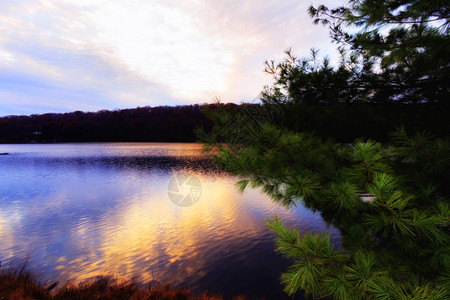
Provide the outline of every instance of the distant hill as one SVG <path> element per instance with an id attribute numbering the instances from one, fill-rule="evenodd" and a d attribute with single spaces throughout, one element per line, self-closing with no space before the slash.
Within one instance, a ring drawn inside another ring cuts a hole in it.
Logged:
<path id="1" fill-rule="evenodd" d="M 49 113 L 40 115 L 22 116 L 8 116 L 0 118 L 0 143 L 55 142 L 192 142 L 196 141 L 194 130 L 199 127 L 204 127 L 207 131 L 212 127 L 212 123 L 203 112 L 203 108 L 215 109 L 217 104 L 196 105 L 143 107 L 110 111 L 106 110 L 95 112 Z M 411 105 L 391 104 L 348 103 L 346 104 L 305 104 L 295 105 L 286 110 L 273 121 L 293 131 L 312 131 L 324 137 L 329 137 L 339 142 L 351 142 L 357 137 L 371 138 L 381 141 L 387 141 L 389 133 L 399 126 L 404 126 L 409 131 L 427 130 L 438 136 L 445 137 L 450 137 L 450 123 L 448 119 L 450 112 L 450 106 L 419 104 Z M 248 106 L 227 103 L 225 108 L 237 112 Z M 251 116 L 257 119 L 264 116 L 257 113 Z M 254 108 L 260 105 L 250 104 Z"/>
<path id="2" fill-rule="evenodd" d="M 211 126 L 208 120 L 201 110 L 204 105 L 196 105 L 176 106 L 140 107 L 132 109 L 124 109 L 111 111 L 103 110 L 96 112 L 85 112 L 77 111 L 70 113 L 49 113 L 40 115 L 22 116 L 8 116 L 0 118 L 0 142 L 6 143 L 19 142 L 126 142 L 132 141 L 140 142 L 191 142 L 195 141 L 194 129 L 200 126 L 206 127 Z"/>

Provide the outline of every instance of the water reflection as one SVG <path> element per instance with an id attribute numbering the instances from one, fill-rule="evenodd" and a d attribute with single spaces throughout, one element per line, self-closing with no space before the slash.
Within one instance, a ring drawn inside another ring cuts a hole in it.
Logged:
<path id="1" fill-rule="evenodd" d="M 320 216 L 300 207 L 288 210 L 277 206 L 257 190 L 248 190 L 241 196 L 233 185 L 236 179 L 213 169 L 196 144 L 171 144 L 120 143 L 110 144 L 0 145 L 0 152 L 12 153 L 0 159 L 0 257 L 16 263 L 31 253 L 30 264 L 39 267 L 46 278 L 79 279 L 109 273 L 128 277 L 139 275 L 142 281 L 157 279 L 188 286 L 195 291 L 209 290 L 229 296 L 244 293 L 257 297 L 263 295 L 274 297 L 281 292 L 278 276 L 289 263 L 274 253 L 273 236 L 263 224 L 265 218 L 279 213 L 283 220 L 303 231 L 328 231 L 332 233 L 334 242 L 339 245 L 339 235 L 336 229 L 326 227 Z M 201 181 L 202 193 L 200 200 L 191 207 L 178 207 L 169 200 L 166 187 L 173 176 L 181 173 L 194 175 Z"/>

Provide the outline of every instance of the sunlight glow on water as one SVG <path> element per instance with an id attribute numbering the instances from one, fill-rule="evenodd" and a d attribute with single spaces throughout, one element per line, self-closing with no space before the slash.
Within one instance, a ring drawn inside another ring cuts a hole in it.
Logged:
<path id="1" fill-rule="evenodd" d="M 37 267 L 49 279 L 65 280 L 71 278 L 76 280 L 103 274 L 112 274 L 127 278 L 138 274 L 143 283 L 152 280 L 168 280 L 175 284 L 184 285 L 195 291 L 209 290 L 228 296 L 244 293 L 256 297 L 264 295 L 274 297 L 280 293 L 279 276 L 289 263 L 274 252 L 273 235 L 264 224 L 265 218 L 279 214 L 283 221 L 303 232 L 312 231 L 327 231 L 332 233 L 333 242 L 339 247 L 339 231 L 326 226 L 319 214 L 312 213 L 300 205 L 296 208 L 286 209 L 273 204 L 269 198 L 258 191 L 249 189 L 241 195 L 233 185 L 238 179 L 213 169 L 196 144 L 114 143 L 93 144 L 0 145 L 0 152 L 11 153 L 0 157 L 0 261 L 19 265 L 29 256 L 30 266 Z M 177 174 L 193 175 L 200 180 L 202 189 L 200 200 L 190 207 L 177 207 L 169 198 L 167 189 L 170 179 Z"/>

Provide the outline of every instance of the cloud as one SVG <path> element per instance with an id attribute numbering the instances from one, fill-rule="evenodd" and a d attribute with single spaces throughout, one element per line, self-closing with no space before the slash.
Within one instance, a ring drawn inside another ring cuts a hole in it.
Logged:
<path id="1" fill-rule="evenodd" d="M 265 59 L 281 59 L 285 49 L 292 47 L 295 53 L 306 55 L 310 47 L 329 48 L 329 41 L 326 29 L 313 25 L 305 12 L 309 2 L 289 0 L 284 1 L 266 0 L 230 1 L 196 0 L 189 1 L 135 0 L 122 1 L 116 0 L 72 0 L 0 1 L 0 115 L 40 113 L 50 111 L 93 110 L 132 107 L 147 105 L 172 105 L 209 102 L 216 97 L 229 101 L 251 100 L 257 97 L 264 85 L 271 83 L 271 78 L 263 73 Z M 323 54 L 334 54 L 331 50 Z"/>

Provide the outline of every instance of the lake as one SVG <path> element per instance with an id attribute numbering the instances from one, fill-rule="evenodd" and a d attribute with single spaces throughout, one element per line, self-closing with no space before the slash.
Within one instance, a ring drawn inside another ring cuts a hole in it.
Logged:
<path id="1" fill-rule="evenodd" d="M 176 285 L 188 287 L 194 292 L 208 291 L 229 297 L 244 294 L 254 297 L 278 298 L 283 295 L 278 276 L 291 263 L 274 251 L 273 235 L 264 224 L 266 218 L 279 214 L 281 219 L 301 232 L 331 232 L 334 245 L 340 247 L 339 230 L 325 225 L 319 213 L 315 214 L 300 205 L 289 209 L 278 206 L 259 190 L 249 189 L 240 194 L 234 184 L 239 179 L 216 170 L 197 144 L 139 143 L 85 143 L 81 144 L 0 144 L 0 153 L 10 153 L 0 156 L 0 258 L 3 267 L 8 265 L 19 266 L 27 259 L 30 267 L 42 275 L 42 281 L 81 280 L 93 276 L 109 274 L 129 278 L 138 275 L 141 282 L 148 282 L 152 280 L 169 281 Z"/>

